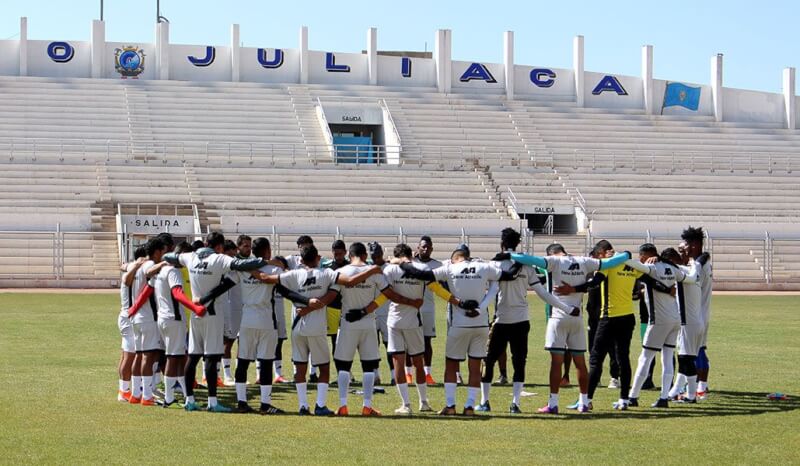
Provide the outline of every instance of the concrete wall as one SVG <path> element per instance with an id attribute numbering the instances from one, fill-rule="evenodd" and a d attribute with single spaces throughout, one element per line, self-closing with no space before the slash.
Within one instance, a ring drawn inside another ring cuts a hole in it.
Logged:
<path id="1" fill-rule="evenodd" d="M 773 123 L 780 124 L 784 122 L 784 102 L 782 94 L 727 88 L 723 88 L 723 121 L 751 122 L 764 123 Z"/>

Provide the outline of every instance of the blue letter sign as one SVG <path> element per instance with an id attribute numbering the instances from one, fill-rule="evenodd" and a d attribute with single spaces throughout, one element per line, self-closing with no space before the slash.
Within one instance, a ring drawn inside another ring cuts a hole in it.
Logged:
<path id="1" fill-rule="evenodd" d="M 210 65 L 214 62 L 215 58 L 215 46 L 206 46 L 206 52 L 205 57 L 200 58 L 190 55 L 186 57 L 192 65 L 199 67 L 206 67 Z"/>
<path id="2" fill-rule="evenodd" d="M 50 58 L 55 62 L 60 63 L 64 63 L 69 62 L 73 58 L 74 54 L 74 49 L 69 43 L 65 42 L 51 42 L 47 48 L 47 53 Z"/>
<path id="3" fill-rule="evenodd" d="M 538 68 L 533 68 L 530 73 L 530 79 L 532 83 L 538 87 L 547 88 L 552 87 L 557 74 L 550 69 Z"/>
<path id="4" fill-rule="evenodd" d="M 624 88 L 616 77 L 609 75 L 605 75 L 593 90 L 592 93 L 594 95 L 599 95 L 606 91 L 612 91 L 619 95 L 628 95 L 627 91 Z"/>
<path id="5" fill-rule="evenodd" d="M 496 80 L 486 66 L 480 63 L 472 63 L 462 75 L 460 78 L 460 82 L 468 82 L 472 80 L 482 80 L 488 83 L 496 83 Z"/>
<path id="6" fill-rule="evenodd" d="M 280 49 L 274 49 L 275 57 L 271 60 L 267 60 L 267 54 L 266 50 L 262 48 L 257 48 L 257 56 L 258 62 L 263 68 L 273 69 L 281 67 L 284 61 L 284 52 Z"/>
<path id="7" fill-rule="evenodd" d="M 412 63 L 410 58 L 408 57 L 402 57 L 401 62 L 401 68 L 403 78 L 407 78 L 411 77 L 412 73 Z"/>
<path id="8" fill-rule="evenodd" d="M 350 67 L 347 65 L 337 65 L 335 62 L 335 57 L 333 53 L 327 51 L 326 56 L 326 70 L 329 72 L 346 72 L 344 73 L 350 72 Z"/>

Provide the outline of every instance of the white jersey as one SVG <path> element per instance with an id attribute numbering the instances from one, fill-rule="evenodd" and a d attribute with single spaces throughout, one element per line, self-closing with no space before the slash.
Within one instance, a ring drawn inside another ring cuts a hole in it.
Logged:
<path id="1" fill-rule="evenodd" d="M 471 260 L 455 263 L 451 263 L 438 268 L 433 271 L 436 280 L 446 282 L 451 293 L 461 300 L 474 300 L 480 303 L 483 299 L 491 281 L 498 281 L 502 273 L 501 269 L 489 263 Z M 463 309 L 449 309 L 449 318 L 452 327 L 482 327 L 489 326 L 488 312 L 484 309 L 478 309 L 478 317 L 467 317 Z"/>
<path id="2" fill-rule="evenodd" d="M 707 323 L 710 318 L 711 301 L 713 284 L 713 274 L 712 265 L 709 259 L 698 271 L 698 282 L 701 289 L 701 294 L 700 309 L 705 323 Z"/>
<path id="3" fill-rule="evenodd" d="M 389 310 L 390 304 L 391 306 L 391 301 L 387 301 L 377 308 L 374 312 L 376 318 L 384 318 L 388 317 Z M 382 271 L 385 271 L 387 267 L 392 264 L 386 263 L 381 266 Z M 389 285 L 392 286 L 391 282 Z"/>
<path id="4" fill-rule="evenodd" d="M 124 280 L 120 280 L 120 290 L 121 308 L 119 316 L 128 319 L 128 311 L 133 302 L 135 298 L 135 295 L 133 295 L 133 282 L 130 286 L 126 286 Z M 126 269 L 126 273 L 131 271 L 134 267 L 134 263 L 132 262 L 127 264 Z"/>
<path id="5" fill-rule="evenodd" d="M 649 324 L 672 324 L 681 322 L 680 311 L 676 299 L 669 294 L 656 292 L 646 279 L 641 281 L 645 286 L 644 296 L 649 315 Z M 672 287 L 679 282 L 691 283 L 696 281 L 696 267 L 692 268 L 692 276 L 686 273 L 679 267 L 660 261 L 653 264 L 644 264 L 635 260 L 628 260 L 626 264 L 668 287 Z"/>
<path id="6" fill-rule="evenodd" d="M 563 255 L 561 256 L 549 256 L 545 257 L 547 264 L 548 278 L 549 282 L 555 286 L 561 284 L 562 282 L 572 286 L 577 286 L 586 282 L 588 277 L 600 269 L 600 260 L 588 257 L 578 256 Z M 576 292 L 568 295 L 554 294 L 566 304 L 572 307 L 582 308 L 582 300 L 584 293 Z M 571 310 L 564 310 L 559 308 L 553 307 L 551 314 L 551 318 L 561 318 L 570 317 Z"/>
<path id="7" fill-rule="evenodd" d="M 435 313 L 435 297 L 433 292 L 427 289 L 425 289 L 424 300 L 423 306 L 420 308 L 420 312 L 427 313 Z M 443 263 L 435 259 L 430 259 L 429 261 L 425 262 L 416 257 L 413 261 L 415 264 L 419 264 L 423 266 L 425 270 L 434 270 L 440 267 L 442 267 Z"/>
<path id="8" fill-rule="evenodd" d="M 286 258 L 289 270 L 294 270 L 299 268 L 303 266 L 301 258 L 302 257 L 298 254 L 294 254 L 287 257 Z"/>
<path id="9" fill-rule="evenodd" d="M 696 282 L 691 283 L 685 281 L 676 283 L 677 290 L 675 299 L 678 305 L 682 325 L 691 325 L 702 326 L 704 322 L 701 312 L 701 307 L 702 293 L 700 284 Z M 692 274 L 691 267 L 681 265 L 680 268 L 686 276 Z"/>
<path id="10" fill-rule="evenodd" d="M 374 274 L 369 277 L 363 282 L 357 285 L 350 287 L 337 287 L 340 291 L 342 299 L 342 312 L 340 328 L 358 330 L 368 329 L 375 330 L 375 316 L 374 312 L 367 315 L 355 322 L 348 322 L 345 318 L 346 312 L 352 309 L 356 309 L 365 308 L 389 286 L 387 281 L 383 274 Z M 350 277 L 365 271 L 373 266 L 368 265 L 346 265 L 336 270 L 345 276 Z"/>
<path id="11" fill-rule="evenodd" d="M 499 289 L 495 306 L 495 322 L 505 324 L 509 324 L 527 321 L 529 320 L 529 308 L 527 298 L 527 292 L 529 288 L 539 283 L 539 279 L 532 267 L 527 265 L 522 267 L 514 280 L 498 282 Z M 504 271 L 508 271 L 513 266 L 514 262 L 510 260 L 494 261 L 490 263 Z"/>
<path id="12" fill-rule="evenodd" d="M 180 254 L 178 258 L 179 263 L 188 268 L 190 284 L 193 298 L 201 298 L 207 295 L 220 284 L 224 275 L 230 271 L 234 258 L 215 252 L 209 248 L 202 248 L 195 252 Z M 209 315 L 217 315 L 217 305 L 222 307 L 223 313 L 227 306 L 227 297 L 223 295 L 207 305 L 207 311 Z M 200 318 L 193 314 L 192 318 Z"/>
<path id="13" fill-rule="evenodd" d="M 426 291 L 426 282 L 408 277 L 403 278 L 404 272 L 399 265 L 391 264 L 384 268 L 383 273 L 392 289 L 399 294 L 410 299 L 422 299 Z M 421 314 L 420 310 L 411 306 L 390 302 L 389 307 L 387 325 L 389 327 L 401 329 L 418 328 L 422 326 Z M 412 265 L 419 270 L 427 270 L 426 264 L 415 262 Z"/>
<path id="14" fill-rule="evenodd" d="M 144 303 L 142 307 L 138 311 L 130 321 L 134 324 L 139 324 L 157 321 L 157 306 L 155 296 L 151 295 L 150 299 Z M 136 272 L 132 288 L 132 294 L 134 301 L 149 282 L 146 276 L 148 270 L 156 264 L 152 261 L 148 259 Z"/>
<path id="15" fill-rule="evenodd" d="M 183 287 L 183 281 L 182 276 L 178 268 L 171 266 L 164 266 L 155 277 L 151 278 L 151 286 L 153 286 L 158 308 L 158 322 L 177 320 L 178 321 L 185 321 L 185 310 L 172 295 L 172 289 L 175 287 Z"/>
<path id="16" fill-rule="evenodd" d="M 325 295 L 338 279 L 339 273 L 330 269 L 308 268 L 304 267 L 282 273 L 279 279 L 283 286 L 308 298 L 320 298 Z M 306 315 L 299 319 L 295 330 L 302 336 L 325 336 L 327 331 L 327 308 L 322 308 Z M 293 304 L 292 311 L 292 324 L 297 311 L 297 306 Z"/>
<path id="17" fill-rule="evenodd" d="M 236 278 L 233 278 L 239 285 L 231 290 L 239 288 L 242 301 L 242 313 L 241 328 L 264 329 L 277 329 L 277 318 L 275 312 L 275 294 L 274 285 L 264 283 L 252 276 L 250 272 L 234 272 Z M 270 265 L 266 265 L 258 270 L 267 275 L 279 275 L 283 269 Z"/>

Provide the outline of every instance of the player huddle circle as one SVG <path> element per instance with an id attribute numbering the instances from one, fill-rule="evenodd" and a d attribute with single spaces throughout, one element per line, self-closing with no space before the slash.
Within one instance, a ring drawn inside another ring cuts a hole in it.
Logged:
<path id="1" fill-rule="evenodd" d="M 206 411 L 281 414 L 284 410 L 272 404 L 272 383 L 287 383 L 282 366 L 284 341 L 289 340 L 299 415 L 348 416 L 352 367 L 357 354 L 363 372 L 361 416 L 381 416 L 373 406 L 382 342 L 401 403 L 394 415 L 413 414 L 409 385 L 415 383 L 419 412 L 434 412 L 428 400 L 432 355 L 431 339 L 435 337 L 435 295 L 446 302 L 447 322 L 444 377 L 445 405 L 438 413 L 443 416 L 491 411 L 490 391 L 495 363 L 509 350 L 514 373 L 510 413 L 519 415 L 530 331 L 528 292 L 532 289 L 546 304 L 545 348 L 551 355 L 549 402 L 536 413 L 558 414 L 562 367 L 572 361 L 578 373 L 580 397 L 570 408 L 581 414 L 593 410 L 592 398 L 600 380 L 606 355 L 611 355 L 612 378 L 621 393 L 613 408 L 621 411 L 636 406 L 656 353 L 662 353 L 661 393 L 653 408 L 667 408 L 670 401 L 693 403 L 706 396 L 708 363 L 705 351 L 709 320 L 712 273 L 709 253 L 703 253 L 703 229 L 688 227 L 677 250 L 643 243 L 634 259 L 632 252 L 615 252 L 609 241 L 601 240 L 587 256 L 570 256 L 560 244 L 548 245 L 545 257 L 518 253 L 520 233 L 508 227 L 500 235 L 500 252 L 489 261 L 471 257 L 468 245 L 459 245 L 443 263 L 433 258 L 433 239 L 424 235 L 414 249 L 404 243 L 396 245 L 388 262 L 379 243 L 333 243 L 333 259 L 322 259 L 310 236 L 298 237 L 296 255 L 273 257 L 269 240 L 241 235 L 234 244 L 218 232 L 209 233 L 204 242 L 178 244 L 165 232 L 136 250 L 133 261 L 122 265 L 118 325 L 122 337 L 118 400 L 134 404 L 199 411 L 201 406 L 194 396 L 199 362 L 207 389 Z M 634 300 L 640 301 L 642 350 L 634 376 L 628 353 L 635 325 Z M 259 409 L 251 407 L 247 392 L 247 375 L 251 363 L 256 363 Z M 219 384 L 236 386 L 237 406 L 230 408 L 217 401 Z M 467 365 L 465 404 L 457 411 L 456 398 L 461 362 Z M 340 403 L 336 412 L 325 406 L 330 383 L 335 381 Z M 309 402 L 308 371 L 316 385 L 316 402 Z M 231 373 L 231 348 L 238 341 L 235 373 Z M 673 354 L 678 347 L 678 377 L 674 380 Z M 291 302 L 291 320 L 285 319 L 284 298 Z M 225 380 L 218 378 L 221 364 Z M 588 315 L 588 335 L 584 315 Z"/>

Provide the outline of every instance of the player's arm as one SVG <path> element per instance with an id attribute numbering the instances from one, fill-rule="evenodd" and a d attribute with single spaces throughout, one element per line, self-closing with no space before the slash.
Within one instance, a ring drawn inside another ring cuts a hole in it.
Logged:
<path id="1" fill-rule="evenodd" d="M 296 316 L 301 317 L 306 315 L 312 312 L 323 308 L 327 306 L 336 299 L 339 295 L 339 291 L 335 289 L 329 289 L 327 293 L 323 297 L 316 299 L 313 298 L 309 300 L 309 304 L 302 308 L 297 308 Z"/>
<path id="2" fill-rule="evenodd" d="M 412 306 L 410 307 L 420 308 L 424 301 L 423 299 L 416 299 L 408 298 L 398 293 L 389 286 L 381 290 L 381 295 L 398 304 Z M 376 306 L 376 309 L 386 302 L 385 300 Z"/>
<path id="3" fill-rule="evenodd" d="M 352 276 L 347 276 L 341 273 L 337 274 L 336 284 L 345 286 L 350 287 L 357 285 L 365 281 L 371 276 L 382 272 L 381 268 L 377 266 L 372 266 L 366 270 Z"/>
<path id="4" fill-rule="evenodd" d="M 523 264 L 537 267 L 545 269 L 548 269 L 547 261 L 545 257 L 531 255 L 519 253 L 511 253 L 510 255 L 511 259 L 515 261 Z"/>
<path id="5" fill-rule="evenodd" d="M 434 282 L 428 284 L 428 288 L 435 294 L 442 299 L 453 305 L 464 309 L 469 312 L 473 313 L 480 307 L 480 303 L 474 300 L 462 300 L 451 293 L 447 290 L 438 282 Z M 471 318 L 473 316 L 468 314 Z"/>
<path id="6" fill-rule="evenodd" d="M 125 272 L 122 279 L 124 284 L 128 287 L 132 286 L 135 276 L 135 275 L 138 270 L 147 260 L 146 258 L 140 258 L 131 263 L 132 267 L 130 271 Z"/>
<path id="7" fill-rule="evenodd" d="M 492 281 L 490 286 L 486 294 L 480 303 L 479 308 L 482 311 L 487 311 L 492 302 L 495 302 L 498 293 L 500 288 L 498 281 Z"/>
<path id="8" fill-rule="evenodd" d="M 199 317 L 203 316 L 207 310 L 203 304 L 196 304 L 184 294 L 182 285 L 176 285 L 171 288 L 171 294 L 174 299 L 185 307 L 189 309 L 193 312 Z"/>
<path id="9" fill-rule="evenodd" d="M 583 293 L 591 289 L 594 289 L 600 286 L 603 281 L 607 280 L 607 276 L 600 272 L 596 272 L 591 278 L 582 284 L 573 286 L 563 282 L 559 285 L 553 287 L 554 291 L 560 295 L 567 295 L 578 292 Z"/>
<path id="10" fill-rule="evenodd" d="M 641 273 L 645 275 L 650 276 L 652 272 L 655 268 L 654 264 L 649 264 L 643 263 L 638 260 L 628 259 L 624 263 L 628 266 Z"/>
<path id="11" fill-rule="evenodd" d="M 236 286 L 236 282 L 227 277 L 224 277 L 221 282 L 206 295 L 197 300 L 199 303 L 205 305 L 211 302 L 235 286 Z"/>
<path id="12" fill-rule="evenodd" d="M 626 260 L 627 261 L 631 260 L 632 255 L 629 251 L 617 252 L 612 258 L 602 259 L 601 258 L 600 263 L 599 270 L 603 270 L 613 268 L 623 264 L 627 264 Z"/>
<path id="13" fill-rule="evenodd" d="M 545 302 L 554 308 L 557 308 L 570 313 L 574 316 L 579 315 L 580 309 L 564 302 L 556 296 L 548 292 L 540 282 L 534 282 L 531 286 L 534 292 Z"/>
<path id="14" fill-rule="evenodd" d="M 174 266 L 178 267 L 182 267 L 183 265 L 180 260 L 180 254 L 173 252 L 162 255 L 162 260 Z"/>
<path id="15" fill-rule="evenodd" d="M 249 272 L 253 278 L 255 278 L 263 283 L 276 285 L 280 283 L 280 276 L 276 274 L 267 274 L 258 270 L 254 270 Z"/>
<path id="16" fill-rule="evenodd" d="M 148 280 L 157 275 L 165 265 L 169 265 L 164 261 L 162 261 L 152 266 L 148 269 L 146 273 L 146 277 Z"/>
<path id="17" fill-rule="evenodd" d="M 132 306 L 128 309 L 128 318 L 133 317 L 139 310 L 150 298 L 154 292 L 154 288 L 150 285 L 146 284 L 142 289 L 138 295 Z"/>
<path id="18" fill-rule="evenodd" d="M 519 272 L 524 265 L 520 262 L 514 262 L 508 271 L 501 271 L 499 281 L 512 281 L 516 279 Z"/>
<path id="19" fill-rule="evenodd" d="M 422 270 L 414 267 L 413 263 L 409 262 L 398 264 L 404 273 L 402 277 L 408 277 L 426 282 L 435 282 L 436 280 L 435 276 L 432 270 Z"/>
<path id="20" fill-rule="evenodd" d="M 275 291 L 283 297 L 290 300 L 296 305 L 309 306 L 309 299 L 301 294 L 297 292 L 290 290 L 278 282 L 275 286 Z"/>
<path id="21" fill-rule="evenodd" d="M 693 260 L 690 260 L 688 270 L 685 268 L 679 268 L 680 274 L 678 275 L 683 275 L 683 279 L 678 281 L 691 284 L 698 282 L 700 270 L 702 266 L 697 262 Z"/>

